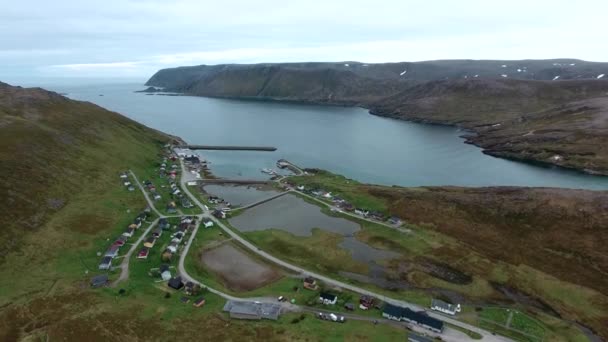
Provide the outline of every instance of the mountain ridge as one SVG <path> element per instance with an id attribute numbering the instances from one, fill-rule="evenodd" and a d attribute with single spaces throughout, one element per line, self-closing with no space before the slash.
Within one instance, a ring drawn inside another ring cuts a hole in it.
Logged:
<path id="1" fill-rule="evenodd" d="M 278 63 L 205 65 L 158 70 L 145 85 L 163 87 L 168 91 L 199 96 L 357 106 L 369 109 L 372 114 L 410 121 L 452 125 L 464 128 L 472 132 L 467 138 L 468 142 L 483 148 L 484 152 L 496 156 L 569 168 L 589 173 L 608 175 L 608 152 L 603 146 L 608 145 L 608 126 L 603 118 L 608 114 L 608 104 L 601 99 L 608 95 L 608 79 L 601 76 L 608 72 L 608 63 L 590 62 L 572 59 L 510 61 L 492 60 L 455 60 L 370 64 L 355 62 L 323 63 Z"/>

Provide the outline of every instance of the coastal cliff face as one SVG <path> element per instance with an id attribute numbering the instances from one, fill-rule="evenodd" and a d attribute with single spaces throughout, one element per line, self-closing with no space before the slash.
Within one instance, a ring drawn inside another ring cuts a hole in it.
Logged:
<path id="1" fill-rule="evenodd" d="M 459 126 L 473 132 L 466 140 L 483 148 L 485 153 L 507 158 L 533 161 L 582 170 L 592 173 L 608 174 L 608 118 L 608 77 L 608 63 L 598 63 L 569 59 L 553 60 L 489 61 L 455 60 L 374 64 L 366 64 L 355 62 L 327 63 L 295 63 L 273 64 L 196 66 L 160 70 L 145 85 L 163 87 L 168 91 L 200 96 L 354 105 L 369 108 L 372 114 L 407 120 Z"/>
<path id="2" fill-rule="evenodd" d="M 467 141 L 483 148 L 485 153 L 506 158 L 533 161 L 581 170 L 591 173 L 608 174 L 608 85 L 608 80 L 571 80 L 558 82 L 497 79 L 493 80 L 473 80 L 437 81 L 416 85 L 400 93 L 381 100 L 369 106 L 373 114 L 413 121 L 454 125 L 465 128 L 473 133 L 467 136 Z"/>

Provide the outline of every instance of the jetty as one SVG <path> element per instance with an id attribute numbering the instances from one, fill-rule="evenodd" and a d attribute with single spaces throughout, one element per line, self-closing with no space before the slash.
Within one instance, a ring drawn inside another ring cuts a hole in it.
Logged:
<path id="1" fill-rule="evenodd" d="M 199 150 L 215 150 L 238 151 L 261 151 L 272 152 L 277 150 L 277 147 L 265 146 L 235 146 L 213 145 L 180 145 L 175 147 L 182 149 Z"/>
<path id="2" fill-rule="evenodd" d="M 237 179 L 226 179 L 218 178 L 216 179 L 203 179 L 197 180 L 200 182 L 204 184 L 245 184 L 243 185 L 252 184 L 270 184 L 271 182 L 272 181 L 264 180 L 259 180 Z"/>
<path id="3" fill-rule="evenodd" d="M 287 168 L 295 174 L 300 175 L 304 174 L 304 172 L 301 168 L 285 159 L 279 159 L 276 164 L 278 168 L 283 169 Z"/>

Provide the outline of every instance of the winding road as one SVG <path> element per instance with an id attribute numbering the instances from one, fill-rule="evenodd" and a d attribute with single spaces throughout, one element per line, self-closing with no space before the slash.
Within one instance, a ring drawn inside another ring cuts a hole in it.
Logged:
<path id="1" fill-rule="evenodd" d="M 428 311 L 424 307 L 401 300 L 394 299 L 372 291 L 333 279 L 323 275 L 312 272 L 286 262 L 267 253 L 243 238 L 210 214 L 210 211 L 192 194 L 187 186 L 185 177 L 181 177 L 180 182 L 182 189 L 203 212 L 199 217 L 207 217 L 214 221 L 225 233 L 254 253 L 274 263 L 292 271 L 313 277 L 322 281 L 327 284 L 343 288 L 359 294 L 372 296 L 381 299 L 385 302 L 419 311 L 425 311 L 431 317 L 441 320 L 445 322 L 477 333 L 481 335 L 483 341 L 512 341 L 509 339 L 501 336 L 497 336 L 487 331 L 477 327 L 434 312 Z M 191 276 L 188 275 L 183 265 L 183 260 L 195 235 L 195 230 L 191 235 L 189 242 L 180 259 L 180 273 L 189 279 L 194 280 Z M 180 158 L 180 163 L 182 171 L 182 175 L 188 173 L 182 160 Z M 320 202 L 326 204 L 328 203 Z M 370 221 L 376 223 L 375 221 Z"/>

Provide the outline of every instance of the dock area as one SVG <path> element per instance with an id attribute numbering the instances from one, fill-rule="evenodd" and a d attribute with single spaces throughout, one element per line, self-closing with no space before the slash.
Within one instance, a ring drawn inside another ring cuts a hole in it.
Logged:
<path id="1" fill-rule="evenodd" d="M 237 179 L 223 179 L 220 178 L 216 179 L 203 179 L 197 180 L 201 183 L 206 184 L 267 184 L 271 183 L 271 181 L 265 180 L 259 180 Z"/>
<path id="2" fill-rule="evenodd" d="M 265 146 L 234 146 L 212 145 L 180 145 L 175 147 L 182 149 L 199 150 L 215 150 L 238 151 L 258 151 L 273 152 L 277 150 L 277 147 Z"/>
<path id="3" fill-rule="evenodd" d="M 285 169 L 285 168 L 290 170 L 291 171 L 296 175 L 302 175 L 304 172 L 301 168 L 285 159 L 279 159 L 276 164 L 278 168 Z"/>

